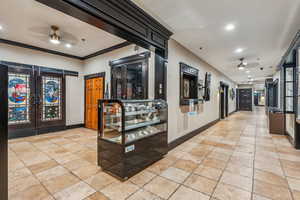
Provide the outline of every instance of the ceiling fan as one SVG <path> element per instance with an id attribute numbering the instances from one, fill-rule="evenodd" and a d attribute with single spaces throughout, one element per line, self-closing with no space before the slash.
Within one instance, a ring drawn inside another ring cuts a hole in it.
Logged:
<path id="1" fill-rule="evenodd" d="M 240 58 L 239 60 L 240 62 L 237 66 L 238 69 L 240 70 L 244 70 L 245 68 L 249 69 L 247 68 L 254 68 L 259 66 L 259 63 L 257 62 L 248 63 L 245 58 Z"/>
<path id="2" fill-rule="evenodd" d="M 67 48 L 77 44 L 79 40 L 72 34 L 67 32 L 61 31 L 59 27 L 55 25 L 51 25 L 49 30 L 49 27 L 36 27 L 29 29 L 34 33 L 34 37 L 39 40 L 45 42 L 49 42 L 56 45 L 63 44 L 65 44 Z"/>

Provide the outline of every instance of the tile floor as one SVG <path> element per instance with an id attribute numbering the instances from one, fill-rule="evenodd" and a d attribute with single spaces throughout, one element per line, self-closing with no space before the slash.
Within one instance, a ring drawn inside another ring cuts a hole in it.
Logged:
<path id="1" fill-rule="evenodd" d="M 96 164 L 96 132 L 82 128 L 44 135 L 9 141 L 9 200 L 121 200 L 125 199 L 132 200 L 232 200 L 293 200 L 300 199 L 300 152 L 293 149 L 285 136 L 269 135 L 266 126 L 266 117 L 263 109 L 258 109 L 254 112 L 239 112 L 224 120 L 169 152 L 166 157 L 125 182 L 121 182 L 102 171 Z"/>

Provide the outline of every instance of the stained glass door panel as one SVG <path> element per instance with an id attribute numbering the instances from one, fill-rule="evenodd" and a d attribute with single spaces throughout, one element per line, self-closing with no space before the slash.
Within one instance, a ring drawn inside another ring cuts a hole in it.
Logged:
<path id="1" fill-rule="evenodd" d="M 63 74 L 58 74 L 42 72 L 38 78 L 38 91 L 39 99 L 37 120 L 39 130 L 44 128 L 58 126 L 65 126 L 65 113 L 64 115 L 65 110 L 64 106 L 65 98 L 65 83 Z"/>
<path id="2" fill-rule="evenodd" d="M 8 117 L 9 121 L 8 123 L 9 125 L 16 124 L 21 124 L 30 123 L 30 119 L 29 115 L 30 109 L 30 75 L 28 74 L 8 73 L 8 100 L 9 104 Z"/>
<path id="3" fill-rule="evenodd" d="M 61 104 L 62 94 L 62 86 L 61 88 L 62 82 L 62 78 L 58 77 L 44 76 L 42 78 L 42 121 L 46 121 L 61 120 L 62 118 L 62 108 Z"/>
<path id="4" fill-rule="evenodd" d="M 9 66 L 8 71 L 8 118 L 9 138 L 13 138 L 34 135 L 35 133 L 35 106 L 34 96 L 35 88 L 35 84 L 34 73 L 32 69 L 13 65 L 14 66 Z"/>

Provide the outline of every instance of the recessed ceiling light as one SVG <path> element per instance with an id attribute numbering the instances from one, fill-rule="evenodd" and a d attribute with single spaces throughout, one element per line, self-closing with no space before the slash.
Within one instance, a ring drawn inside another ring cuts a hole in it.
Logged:
<path id="1" fill-rule="evenodd" d="M 71 48 L 72 46 L 72 45 L 68 43 L 65 45 L 67 48 Z"/>
<path id="2" fill-rule="evenodd" d="M 231 31 L 235 29 L 235 25 L 233 24 L 227 24 L 225 27 L 226 32 L 227 31 Z"/>
<path id="3" fill-rule="evenodd" d="M 56 44 L 60 44 L 60 41 L 57 39 L 50 39 L 49 41 L 53 44 L 58 45 Z"/>
<path id="4" fill-rule="evenodd" d="M 251 75 L 248 75 L 248 78 L 251 78 Z"/>
<path id="5" fill-rule="evenodd" d="M 250 73 L 249 69 L 248 71 L 247 69 L 246 73 Z"/>
<path id="6" fill-rule="evenodd" d="M 245 66 L 243 65 L 239 65 L 238 68 L 240 70 L 244 70 L 245 68 Z"/>
<path id="7" fill-rule="evenodd" d="M 235 53 L 240 53 L 244 51 L 245 50 L 241 48 L 237 48 L 235 51 Z"/>

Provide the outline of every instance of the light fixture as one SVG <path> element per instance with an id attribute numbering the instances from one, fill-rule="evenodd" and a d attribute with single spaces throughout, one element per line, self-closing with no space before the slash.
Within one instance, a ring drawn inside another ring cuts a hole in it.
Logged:
<path id="1" fill-rule="evenodd" d="M 61 37 L 60 37 L 58 32 L 59 30 L 60 29 L 56 26 L 51 26 L 51 31 L 49 36 L 50 36 L 49 42 L 50 41 L 52 43 L 58 45 L 56 44 L 60 44 L 60 41 Z"/>
<path id="2" fill-rule="evenodd" d="M 237 66 L 239 70 L 244 70 L 247 65 L 246 61 L 245 63 L 245 58 L 240 58 L 239 61 L 240 59 L 240 64 Z"/>
<path id="3" fill-rule="evenodd" d="M 241 48 L 237 48 L 235 51 L 235 53 L 240 53 L 244 51 L 245 50 Z"/>
<path id="4" fill-rule="evenodd" d="M 69 43 L 68 43 L 66 44 L 65 45 L 66 48 L 71 48 L 73 46 Z"/>
<path id="5" fill-rule="evenodd" d="M 251 75 L 248 75 L 248 78 L 251 78 Z"/>
<path id="6" fill-rule="evenodd" d="M 245 68 L 245 66 L 241 64 L 239 65 L 238 66 L 239 71 L 240 70 L 244 70 Z"/>
<path id="7" fill-rule="evenodd" d="M 248 70 L 245 72 L 248 74 L 251 72 Z"/>
<path id="8" fill-rule="evenodd" d="M 235 25 L 233 24 L 227 24 L 225 27 L 226 32 L 227 31 L 231 31 L 235 29 Z"/>
<path id="9" fill-rule="evenodd" d="M 0 30 L 3 30 L 3 26 L 1 24 L 0 26 Z"/>

